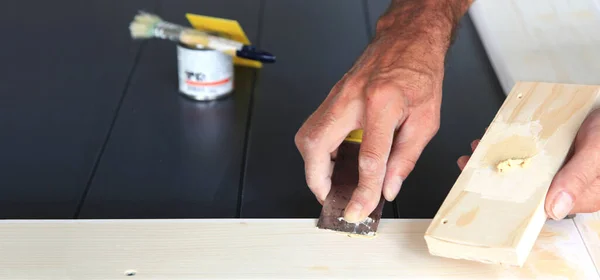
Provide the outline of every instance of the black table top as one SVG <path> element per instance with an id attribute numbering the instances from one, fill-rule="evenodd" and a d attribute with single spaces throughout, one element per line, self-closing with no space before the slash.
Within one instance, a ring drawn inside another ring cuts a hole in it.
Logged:
<path id="1" fill-rule="evenodd" d="M 296 131 L 363 50 L 373 35 L 375 22 L 390 1 L 340 0 L 304 1 L 280 0 L 223 1 L 63 0 L 59 4 L 42 1 L 14 1 L 0 12 L 6 24 L 0 25 L 0 32 L 12 38 L 0 45 L 0 127 L 0 219 L 199 218 L 261 217 L 268 218 L 317 218 L 321 207 L 305 184 L 303 162 L 292 141 Z M 386 204 L 383 215 L 388 218 L 431 218 L 459 175 L 456 158 L 471 151 L 468 144 L 483 133 L 504 100 L 504 95 L 469 17 L 464 16 L 457 40 L 449 51 L 444 84 L 441 126 L 439 132 L 426 148 L 395 202 Z M 177 92 L 177 64 L 175 43 L 165 41 L 132 41 L 127 26 L 139 9 L 155 12 L 170 21 L 186 24 L 185 12 L 237 19 L 253 43 L 276 54 L 278 61 L 259 70 L 239 67 L 235 71 L 235 92 L 228 98 L 210 103 L 191 101 Z"/>

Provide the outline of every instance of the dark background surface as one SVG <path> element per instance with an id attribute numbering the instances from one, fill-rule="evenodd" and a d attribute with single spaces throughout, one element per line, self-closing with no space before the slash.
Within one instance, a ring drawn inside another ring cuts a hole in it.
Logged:
<path id="1" fill-rule="evenodd" d="M 44 219 L 97 218 L 217 218 L 238 217 L 317 218 L 321 208 L 306 185 L 302 160 L 292 141 L 296 131 L 360 54 L 372 37 L 377 19 L 390 1 L 341 0 L 301 1 L 287 0 L 241 1 L 155 0 L 11 1 L 0 10 L 0 32 L 10 39 L 0 46 L 0 218 Z M 470 152 L 469 143 L 483 132 L 505 99 L 470 19 L 467 15 L 462 21 L 456 41 L 448 52 L 440 130 L 425 150 L 412 174 L 407 178 L 395 203 L 386 203 L 384 217 L 429 218 L 433 216 L 459 174 L 455 159 Z M 131 41 L 127 27 L 136 12 L 141 9 L 155 12 L 169 21 L 186 24 L 185 12 L 237 19 L 253 43 L 277 55 L 279 61 L 258 71 L 242 67 L 236 70 L 236 91 L 230 98 L 211 103 L 193 102 L 177 93 L 175 44 L 165 41 Z"/>

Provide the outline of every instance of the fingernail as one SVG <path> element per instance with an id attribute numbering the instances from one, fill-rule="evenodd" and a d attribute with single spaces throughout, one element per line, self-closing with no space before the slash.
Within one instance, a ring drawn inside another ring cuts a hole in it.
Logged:
<path id="1" fill-rule="evenodd" d="M 555 220 L 561 220 L 569 214 L 573 207 L 573 200 L 571 196 L 567 193 L 563 191 L 562 191 L 556 196 L 554 204 L 552 207 L 552 216 L 553 214 Z"/>
<path id="2" fill-rule="evenodd" d="M 384 190 L 384 196 L 389 202 L 393 201 L 396 197 L 400 189 L 403 182 L 402 178 L 398 176 L 396 176 L 391 178 L 389 183 L 385 186 Z"/>
<path id="3" fill-rule="evenodd" d="M 355 223 L 360 221 L 361 219 L 361 212 L 363 208 L 363 206 L 359 203 L 355 202 L 351 201 L 346 208 L 344 215 L 344 219 L 348 222 L 351 223 Z"/>

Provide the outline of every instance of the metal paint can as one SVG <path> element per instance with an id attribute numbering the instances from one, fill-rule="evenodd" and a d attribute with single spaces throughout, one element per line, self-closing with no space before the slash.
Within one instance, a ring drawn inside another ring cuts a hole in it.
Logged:
<path id="1" fill-rule="evenodd" d="M 221 98 L 227 96 L 233 92 L 234 72 L 233 58 L 231 56 L 219 51 L 210 49 L 192 47 L 187 45 L 179 44 L 177 47 L 178 71 L 179 89 L 180 93 L 190 98 L 201 101 L 209 101 Z"/>

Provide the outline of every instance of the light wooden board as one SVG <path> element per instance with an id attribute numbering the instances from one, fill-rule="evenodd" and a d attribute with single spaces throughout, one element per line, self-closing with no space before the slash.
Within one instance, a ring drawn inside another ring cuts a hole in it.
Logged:
<path id="1" fill-rule="evenodd" d="M 546 218 L 544 203 L 547 191 L 555 174 L 562 166 L 581 124 L 592 109 L 596 108 L 600 86 L 587 86 L 529 82 L 517 83 L 510 93 L 434 218 L 425 236 L 431 253 L 445 257 L 519 266 L 525 261 Z M 518 167 L 502 172 L 498 171 L 497 164 L 507 159 L 525 159 L 529 161 L 525 167 Z"/>
<path id="2" fill-rule="evenodd" d="M 0 279 L 216 279 L 478 279 L 600 279 L 573 220 L 548 221 L 534 247 L 533 252 L 523 268 L 512 268 L 433 256 L 428 253 L 423 234 L 431 220 L 382 220 L 378 236 L 372 239 L 352 238 L 345 235 L 315 228 L 316 219 L 279 219 L 207 220 L 128 220 L 0 221 Z M 125 271 L 136 271 L 136 276 L 124 276 Z"/>
<path id="3" fill-rule="evenodd" d="M 600 0 L 475 0 L 469 12 L 506 95 L 518 81 L 536 81 L 581 84 L 600 84 L 600 31 Z"/>
<path id="4" fill-rule="evenodd" d="M 597 268 L 600 269 L 600 213 L 596 212 L 597 213 L 584 214 L 580 214 L 576 216 L 574 220 L 577 227 L 586 245 L 588 251 Z"/>

